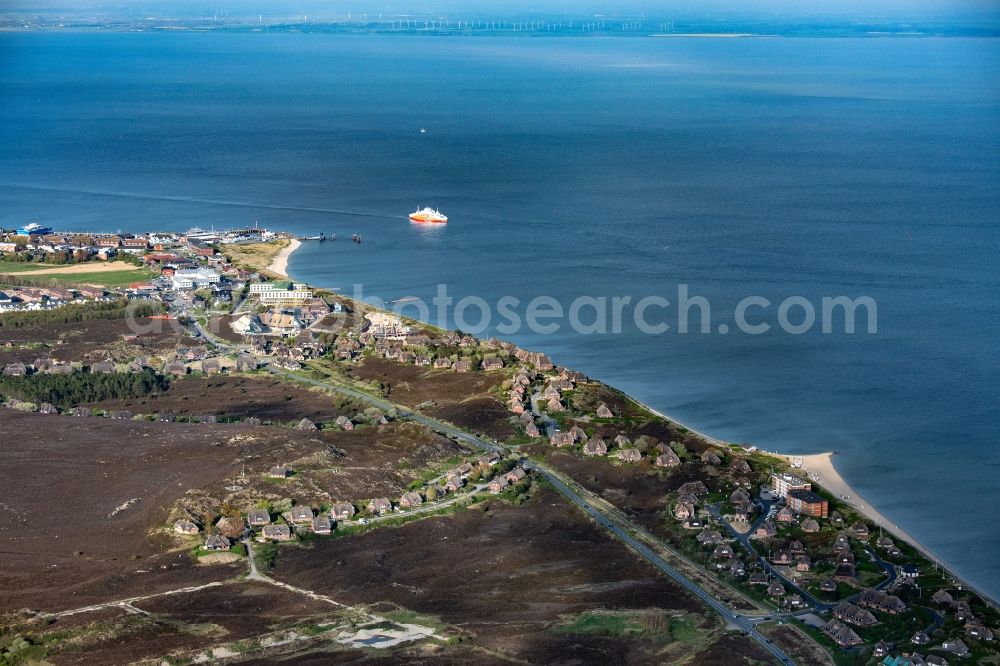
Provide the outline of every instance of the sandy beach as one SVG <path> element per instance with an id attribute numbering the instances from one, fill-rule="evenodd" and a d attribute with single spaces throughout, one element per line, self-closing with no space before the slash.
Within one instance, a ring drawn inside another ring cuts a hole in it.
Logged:
<path id="1" fill-rule="evenodd" d="M 281 276 L 287 277 L 287 267 L 290 256 L 302 243 L 298 240 L 293 238 L 273 259 L 266 270 Z"/>
<path id="2" fill-rule="evenodd" d="M 815 454 L 796 456 L 784 456 L 790 463 L 801 462 L 801 469 L 811 480 L 854 508 L 887 531 L 910 544 L 930 560 L 944 564 L 913 537 L 878 511 L 872 504 L 854 490 L 837 471 L 833 463 L 834 451 Z"/>

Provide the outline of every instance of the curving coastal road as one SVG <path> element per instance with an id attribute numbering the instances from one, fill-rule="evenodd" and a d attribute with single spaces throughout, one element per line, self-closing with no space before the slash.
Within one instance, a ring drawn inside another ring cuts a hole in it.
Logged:
<path id="1" fill-rule="evenodd" d="M 791 658 L 756 629 L 754 622 L 760 618 L 747 617 L 733 612 L 699 585 L 685 576 L 645 545 L 629 534 L 627 526 L 621 525 L 559 479 L 551 469 L 540 463 L 521 458 L 522 466 L 540 472 L 553 487 L 651 564 L 700 599 L 729 623 L 736 626 L 749 637 L 756 641 L 782 664 L 792 665 L 796 663 Z M 477 448 L 502 453 L 504 448 L 496 443 L 477 436 L 457 427 L 412 411 L 398 404 L 343 384 L 313 379 L 267 365 L 267 371 L 296 382 L 329 390 L 363 401 L 385 411 L 394 410 L 400 417 L 425 426 L 438 433 Z M 195 321 L 193 326 L 200 334 L 220 347 L 237 352 L 236 346 L 208 333 Z"/>
<path id="2" fill-rule="evenodd" d="M 539 463 L 522 459 L 522 465 L 541 473 L 553 487 L 651 564 L 696 596 L 730 623 L 738 627 L 748 636 L 754 639 L 781 663 L 791 665 L 795 663 L 790 657 L 757 630 L 752 620 L 730 610 L 693 581 L 687 578 L 649 548 L 630 535 L 627 530 L 560 480 L 549 468 Z M 268 371 L 294 381 L 334 391 L 366 402 L 383 410 L 395 410 L 401 417 L 423 425 L 441 434 L 478 448 L 499 452 L 503 449 L 495 443 L 448 424 L 411 411 L 397 404 L 351 387 L 301 376 L 285 370 L 269 367 Z"/>

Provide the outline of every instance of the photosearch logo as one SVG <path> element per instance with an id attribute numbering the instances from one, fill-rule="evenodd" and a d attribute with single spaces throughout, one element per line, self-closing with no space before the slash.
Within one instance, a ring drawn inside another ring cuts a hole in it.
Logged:
<path id="1" fill-rule="evenodd" d="M 627 326 L 648 335 L 680 334 L 725 335 L 736 332 L 747 335 L 758 336 L 778 331 L 790 335 L 801 335 L 812 332 L 874 335 L 878 332 L 878 303 L 870 296 L 825 296 L 812 299 L 798 295 L 788 296 L 777 302 L 760 295 L 749 295 L 740 299 L 730 313 L 713 325 L 713 305 L 706 296 L 692 295 L 688 284 L 680 283 L 671 297 L 653 294 L 640 297 L 629 295 L 605 296 L 580 295 L 567 302 L 548 295 L 538 295 L 526 300 L 512 295 L 502 296 L 491 301 L 477 295 L 451 296 L 447 284 L 438 284 L 431 301 L 418 297 L 401 298 L 386 308 L 399 315 L 420 320 L 445 328 L 453 327 L 473 335 L 494 331 L 500 335 L 513 335 L 527 331 L 540 335 L 552 335 L 568 329 L 582 335 L 621 334 Z M 383 300 L 366 296 L 363 285 L 355 283 L 351 297 L 356 301 L 385 308 Z"/>

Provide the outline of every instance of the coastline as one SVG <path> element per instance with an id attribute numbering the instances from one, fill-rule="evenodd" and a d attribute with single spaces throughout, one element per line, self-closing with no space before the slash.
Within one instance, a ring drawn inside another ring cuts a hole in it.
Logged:
<path id="1" fill-rule="evenodd" d="M 946 566 L 944 562 L 927 548 L 899 526 L 888 519 L 873 505 L 856 491 L 838 472 L 833 462 L 833 458 L 836 452 L 824 452 L 815 454 L 801 455 L 778 455 L 794 465 L 794 461 L 801 461 L 801 468 L 809 479 L 834 495 L 840 501 L 850 506 L 875 523 L 915 548 L 933 562 Z"/>
<path id="2" fill-rule="evenodd" d="M 294 252 L 301 246 L 301 242 L 293 237 L 289 242 L 272 260 L 265 270 L 269 272 L 283 277 L 288 279 L 287 270 L 288 262 L 291 255 Z"/>
<path id="3" fill-rule="evenodd" d="M 954 568 L 898 525 L 890 520 L 851 486 L 837 470 L 833 462 L 834 451 L 801 455 L 792 455 L 760 449 L 760 453 L 785 461 L 795 467 L 795 462 L 801 462 L 800 469 L 814 484 L 831 493 L 841 502 L 848 505 L 895 537 L 909 544 L 928 560 L 940 566 L 953 578 L 991 604 L 998 605 L 998 601 L 956 573 Z M 725 446 L 731 444 L 693 428 L 642 402 L 622 391 L 623 395 L 648 411 L 687 430 L 714 445 Z M 287 278 L 287 267 L 290 255 L 302 244 L 293 238 L 289 245 L 282 249 L 266 270 L 277 273 Z"/>
<path id="4" fill-rule="evenodd" d="M 792 455 L 772 451 L 760 450 L 760 453 L 783 460 L 802 472 L 814 485 L 834 495 L 838 501 L 849 506 L 893 536 L 905 542 L 919 552 L 923 557 L 939 566 L 953 578 L 960 581 L 968 589 L 973 591 L 989 603 L 998 606 L 998 601 L 956 573 L 953 567 L 897 524 L 891 521 L 870 502 L 856 491 L 836 469 L 833 459 L 837 452 L 831 451 L 812 454 Z M 653 413 L 681 427 L 715 445 L 724 446 L 730 444 L 692 428 L 677 420 L 625 394 L 636 403 Z"/>

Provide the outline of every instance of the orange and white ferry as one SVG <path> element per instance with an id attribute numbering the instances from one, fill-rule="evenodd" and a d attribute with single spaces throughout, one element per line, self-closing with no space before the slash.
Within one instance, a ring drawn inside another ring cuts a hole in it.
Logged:
<path id="1" fill-rule="evenodd" d="M 410 214 L 409 213 L 409 218 L 412 222 L 421 223 L 427 223 L 442 224 L 447 223 L 448 218 L 438 210 L 425 207 L 425 208 L 417 210 Z"/>

